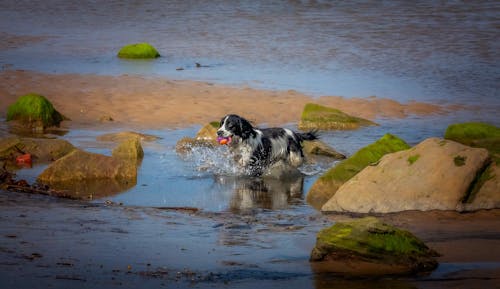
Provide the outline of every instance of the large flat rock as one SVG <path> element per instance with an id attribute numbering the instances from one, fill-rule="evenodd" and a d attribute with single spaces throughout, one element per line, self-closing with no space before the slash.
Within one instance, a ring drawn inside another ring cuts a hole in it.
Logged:
<path id="1" fill-rule="evenodd" d="M 477 175 L 481 173 L 489 163 L 489 155 L 486 149 L 469 147 L 452 141 L 435 138 L 430 138 L 410 149 L 385 155 L 376 166 L 368 166 L 340 187 L 332 198 L 322 207 L 322 211 L 332 211 L 366 213 L 384 213 L 411 210 L 455 210 L 469 195 Z"/>

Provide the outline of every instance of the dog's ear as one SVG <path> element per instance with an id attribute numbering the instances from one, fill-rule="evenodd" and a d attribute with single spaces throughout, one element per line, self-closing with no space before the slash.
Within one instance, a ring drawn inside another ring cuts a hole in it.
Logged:
<path id="1" fill-rule="evenodd" d="M 245 139 L 250 137 L 251 136 L 255 136 L 256 133 L 255 132 L 252 125 L 246 119 L 242 118 L 240 118 L 240 129 L 242 137 L 243 138 Z"/>

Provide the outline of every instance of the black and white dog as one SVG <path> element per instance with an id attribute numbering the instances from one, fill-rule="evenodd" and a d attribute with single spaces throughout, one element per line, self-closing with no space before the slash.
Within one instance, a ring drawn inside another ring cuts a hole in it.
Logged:
<path id="1" fill-rule="evenodd" d="M 246 170 L 253 176 L 259 176 L 266 172 L 270 167 L 279 163 L 283 163 L 296 168 L 302 164 L 304 159 L 304 155 L 302 149 L 302 142 L 305 140 L 314 140 L 318 138 L 317 131 L 312 131 L 305 133 L 300 133 L 284 128 L 272 128 L 260 129 L 253 127 L 249 121 L 237 115 L 231 114 L 222 118 L 217 133 L 218 137 L 228 139 L 227 144 L 231 149 L 235 155 L 235 159 L 240 166 Z"/>

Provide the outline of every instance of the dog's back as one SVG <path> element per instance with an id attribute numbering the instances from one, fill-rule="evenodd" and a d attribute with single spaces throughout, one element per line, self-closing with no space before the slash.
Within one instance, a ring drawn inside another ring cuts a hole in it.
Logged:
<path id="1" fill-rule="evenodd" d="M 305 133 L 301 133 L 295 132 L 289 129 L 279 128 L 268 128 L 266 129 L 261 129 L 263 146 L 265 149 L 266 145 L 264 143 L 269 143 L 269 154 L 268 159 L 270 164 L 271 163 L 282 160 L 287 162 L 294 167 L 300 166 L 303 162 L 304 155 L 302 149 L 302 142 L 306 140 L 314 140 L 318 138 L 317 131 L 312 131 Z"/>

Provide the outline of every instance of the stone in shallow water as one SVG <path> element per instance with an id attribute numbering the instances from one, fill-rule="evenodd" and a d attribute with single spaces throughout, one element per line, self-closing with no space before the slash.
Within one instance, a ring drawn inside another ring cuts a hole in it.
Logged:
<path id="1" fill-rule="evenodd" d="M 317 129 L 330 130 L 334 129 L 339 130 L 345 130 L 356 129 L 362 126 L 377 125 L 377 124 L 369 120 L 349 115 L 337 109 L 311 103 L 305 104 L 305 106 L 301 116 L 301 119 L 298 125 L 299 129 Z"/>
<path id="2" fill-rule="evenodd" d="M 366 275 L 409 274 L 434 270 L 438 264 L 435 258 L 438 254 L 433 250 L 429 248 L 420 240 L 409 232 L 384 223 L 372 216 L 345 222 L 338 222 L 332 226 L 318 232 L 316 244 L 311 253 L 310 260 L 315 271 L 326 271 L 352 275 Z"/>

